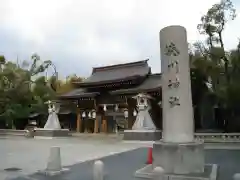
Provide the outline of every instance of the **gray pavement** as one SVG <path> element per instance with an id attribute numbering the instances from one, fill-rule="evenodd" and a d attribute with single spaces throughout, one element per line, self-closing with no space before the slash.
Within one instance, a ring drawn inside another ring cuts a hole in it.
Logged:
<path id="1" fill-rule="evenodd" d="M 76 138 L 54 139 L 27 139 L 23 137 L 14 137 L 10 138 L 0 138 L 0 151 L 1 155 L 0 162 L 0 180 L 21 176 L 23 176 L 34 173 L 39 170 L 45 170 L 50 148 L 52 146 L 57 146 L 61 147 L 62 166 L 67 166 L 75 164 L 89 160 L 98 158 L 122 152 L 134 149 L 139 147 L 139 145 L 133 144 L 128 144 L 122 143 L 118 141 L 109 139 L 107 140 L 85 140 Z M 22 171 L 14 172 L 7 172 L 3 170 L 7 168 L 18 168 Z"/>
<path id="2" fill-rule="evenodd" d="M 119 154 L 116 154 L 111 156 L 105 157 L 101 159 L 104 163 L 106 171 L 105 170 L 106 176 L 106 180 L 132 180 L 134 179 L 133 172 L 145 165 L 147 149 L 143 148 L 139 149 L 133 150 Z M 92 169 L 94 161 L 89 161 L 82 163 L 76 164 L 72 166 L 68 166 L 67 168 L 70 168 L 70 171 L 60 176 L 51 177 L 47 177 L 38 173 L 31 175 L 24 179 L 25 178 L 16 178 L 11 180 L 25 180 L 29 179 L 40 180 L 92 180 Z"/>
<path id="3" fill-rule="evenodd" d="M 0 180 L 6 179 L 17 180 L 25 180 L 29 179 L 34 180 L 92 180 L 92 166 L 95 158 L 102 159 L 105 164 L 107 177 L 107 180 L 134 180 L 133 174 L 136 170 L 145 166 L 147 152 L 147 148 L 142 148 L 143 144 L 136 144 L 124 143 L 114 140 L 86 140 L 74 138 L 47 140 L 41 140 L 17 138 L 13 138 L 9 139 L 0 139 L 0 151 L 1 155 L 0 168 Z M 213 163 L 218 164 L 220 169 L 218 179 L 221 180 L 227 180 L 232 179 L 232 175 L 237 172 L 240 172 L 240 146 L 237 144 L 210 144 L 206 146 L 206 163 Z M 51 146 L 61 146 L 62 165 L 70 169 L 71 170 L 60 176 L 47 177 L 35 172 L 39 170 L 43 170 L 46 166 L 49 150 Z M 3 170 L 6 168 L 15 168 L 13 167 L 21 169 L 21 171 L 15 172 L 7 172 Z"/>

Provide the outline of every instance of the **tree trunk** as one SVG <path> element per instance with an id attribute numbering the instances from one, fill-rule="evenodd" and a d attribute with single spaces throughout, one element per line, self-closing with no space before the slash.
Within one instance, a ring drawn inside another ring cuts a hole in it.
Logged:
<path id="1" fill-rule="evenodd" d="M 210 48 L 214 47 L 213 46 L 212 39 L 213 35 L 211 34 L 209 34 L 209 40 Z"/>
<path id="2" fill-rule="evenodd" d="M 224 66 L 225 76 L 227 84 L 229 83 L 230 79 L 228 68 L 229 66 L 229 62 L 225 54 L 225 50 L 222 36 L 222 30 L 218 32 L 219 39 L 220 43 L 220 45 L 224 53 L 224 57 L 223 58 L 224 62 Z"/>
<path id="3" fill-rule="evenodd" d="M 222 35 L 222 31 L 221 31 L 219 32 L 218 32 L 220 44 L 221 45 L 221 49 L 222 47 L 224 51 L 224 47 Z"/>

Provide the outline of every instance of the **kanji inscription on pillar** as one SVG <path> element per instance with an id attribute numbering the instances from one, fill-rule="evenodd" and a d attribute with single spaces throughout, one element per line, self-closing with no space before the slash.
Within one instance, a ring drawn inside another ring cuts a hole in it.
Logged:
<path id="1" fill-rule="evenodd" d="M 175 59 L 179 56 L 180 52 L 176 46 L 172 41 L 169 45 L 166 45 L 165 51 L 165 55 L 169 57 L 168 60 L 168 74 L 169 78 L 168 83 L 169 81 L 168 88 L 169 86 L 169 91 L 171 91 L 170 95 L 171 94 L 172 94 L 169 98 L 169 106 L 172 108 L 176 106 L 180 106 L 179 99 L 179 97 L 177 97 L 177 92 L 176 90 L 172 91 L 173 89 L 177 89 L 180 85 L 179 76 L 178 74 L 179 70 L 179 66 L 178 59 Z"/>
<path id="2" fill-rule="evenodd" d="M 165 55 L 170 56 L 178 56 L 180 53 L 176 46 L 172 41 L 170 44 L 166 45 L 165 51 Z"/>

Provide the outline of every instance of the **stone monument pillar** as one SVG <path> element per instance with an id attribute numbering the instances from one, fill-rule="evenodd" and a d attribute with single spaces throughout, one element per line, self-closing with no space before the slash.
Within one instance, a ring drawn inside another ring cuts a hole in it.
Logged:
<path id="1" fill-rule="evenodd" d="M 217 174 L 217 166 L 213 164 L 204 164 L 204 146 L 202 142 L 194 140 L 194 124 L 192 103 L 191 90 L 190 73 L 188 48 L 186 28 L 179 26 L 170 26 L 163 28 L 160 32 L 161 63 L 162 73 L 162 77 L 161 81 L 162 85 L 162 97 L 163 119 L 163 129 L 162 138 L 160 141 L 156 141 L 153 145 L 153 164 L 136 171 L 135 176 L 143 178 L 154 178 L 156 174 L 155 174 L 154 169 L 159 168 L 162 170 L 161 177 L 168 179 L 181 180 L 185 179 L 198 180 L 216 180 Z"/>
<path id="2" fill-rule="evenodd" d="M 204 171 L 204 162 L 203 143 L 194 141 L 194 125 L 192 101 L 190 75 L 189 60 L 186 28 L 179 26 L 171 26 L 163 28 L 160 32 L 161 65 L 162 73 L 162 97 L 163 119 L 163 127 L 162 140 L 153 144 L 153 156 L 154 160 L 153 165 L 162 167 L 166 173 L 188 174 L 189 173 L 200 173 Z"/>
<path id="3" fill-rule="evenodd" d="M 194 141 L 194 131 L 193 110 L 192 103 L 191 86 L 190 75 L 189 60 L 187 38 L 186 32 L 185 28 L 178 26 L 172 26 L 164 28 L 160 32 L 160 37 L 161 59 L 162 83 L 162 97 L 163 119 L 163 132 L 162 137 L 164 142 L 181 143 L 186 143 Z"/>

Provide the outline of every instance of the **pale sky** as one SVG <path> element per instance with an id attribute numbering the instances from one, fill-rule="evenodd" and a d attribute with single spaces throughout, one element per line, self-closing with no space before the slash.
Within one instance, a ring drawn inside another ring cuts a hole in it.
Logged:
<path id="1" fill-rule="evenodd" d="M 22 60 L 29 59 L 32 53 L 37 52 L 44 59 L 49 59 L 53 61 L 57 68 L 61 77 L 75 73 L 80 76 L 88 77 L 91 73 L 92 67 L 143 60 L 149 58 L 149 62 L 153 72 L 160 72 L 160 64 L 159 33 L 160 29 L 168 25 L 181 25 L 186 27 L 188 34 L 188 41 L 191 42 L 201 39 L 196 27 L 200 21 L 200 17 L 218 0 L 120 0 L 0 0 L 0 54 L 3 54 L 9 60 L 15 60 L 17 57 Z M 238 16 L 235 21 L 229 23 L 224 34 L 225 43 L 227 48 L 234 48 L 238 41 L 240 29 L 240 17 Z M 232 0 L 238 13 L 240 10 L 240 3 L 236 4 L 237 0 Z"/>

